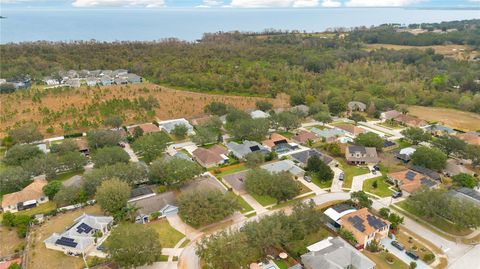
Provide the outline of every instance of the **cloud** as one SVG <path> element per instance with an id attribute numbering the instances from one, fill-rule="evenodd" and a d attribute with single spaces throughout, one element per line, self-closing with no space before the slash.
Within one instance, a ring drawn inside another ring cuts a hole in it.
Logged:
<path id="1" fill-rule="evenodd" d="M 315 7 L 319 5 L 319 0 L 232 0 L 229 7 L 240 8 L 277 8 L 298 7 Z"/>
<path id="2" fill-rule="evenodd" d="M 200 8 L 205 8 L 214 7 L 218 7 L 223 5 L 223 0 L 203 0 L 201 5 L 198 5 L 195 7 Z"/>
<path id="3" fill-rule="evenodd" d="M 422 2 L 425 0 L 350 0 L 345 3 L 346 6 L 351 7 L 397 7 L 406 6 Z"/>
<path id="4" fill-rule="evenodd" d="M 343 4 L 341 2 L 332 0 L 323 0 L 321 4 L 322 7 L 339 7 Z"/>
<path id="5" fill-rule="evenodd" d="M 74 0 L 71 6 L 83 8 L 94 7 L 143 7 L 152 8 L 165 7 L 165 0 Z"/>

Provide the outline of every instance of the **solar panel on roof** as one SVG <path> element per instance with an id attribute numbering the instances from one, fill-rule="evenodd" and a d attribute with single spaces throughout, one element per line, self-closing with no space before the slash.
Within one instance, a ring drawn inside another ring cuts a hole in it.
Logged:
<path id="1" fill-rule="evenodd" d="M 257 145 L 250 147 L 250 150 L 253 152 L 260 150 L 259 146 Z"/>
<path id="2" fill-rule="evenodd" d="M 73 242 L 75 240 L 73 238 L 63 237 L 60 238 L 60 239 L 65 241 L 69 241 Z"/>
<path id="3" fill-rule="evenodd" d="M 276 145 L 289 143 L 286 141 L 288 140 L 283 139 L 284 140 L 274 141 L 275 146 Z"/>
<path id="4" fill-rule="evenodd" d="M 411 181 L 412 180 L 415 178 L 416 175 L 417 174 L 411 171 L 408 171 L 406 174 L 406 178 Z"/>
<path id="5" fill-rule="evenodd" d="M 365 226 L 363 224 L 363 220 L 358 216 L 353 216 L 355 217 L 350 217 L 349 216 L 348 221 L 352 223 L 355 228 L 360 231 L 363 232 L 365 231 Z"/>
<path id="6" fill-rule="evenodd" d="M 55 244 L 61 245 L 69 247 L 75 247 L 79 244 L 75 242 L 74 241 L 74 240 L 70 238 L 62 237 L 61 238 L 56 240 Z"/>
<path id="7" fill-rule="evenodd" d="M 367 218 L 367 220 L 370 226 L 374 227 L 375 229 L 379 229 L 385 226 L 386 224 L 382 220 L 371 215 L 368 215 Z"/>
<path id="8" fill-rule="evenodd" d="M 81 223 L 77 228 L 77 232 L 80 233 L 84 233 L 82 232 L 89 233 L 93 228 L 88 225 L 84 223 Z"/>

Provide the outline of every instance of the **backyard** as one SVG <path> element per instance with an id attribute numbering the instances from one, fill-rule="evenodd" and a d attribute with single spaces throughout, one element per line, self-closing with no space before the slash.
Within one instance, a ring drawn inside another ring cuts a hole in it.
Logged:
<path id="1" fill-rule="evenodd" d="M 173 248 L 184 236 L 183 234 L 171 227 L 171 226 L 166 219 L 160 219 L 162 220 L 153 221 L 147 224 L 147 226 L 153 228 L 159 235 L 162 248 Z"/>

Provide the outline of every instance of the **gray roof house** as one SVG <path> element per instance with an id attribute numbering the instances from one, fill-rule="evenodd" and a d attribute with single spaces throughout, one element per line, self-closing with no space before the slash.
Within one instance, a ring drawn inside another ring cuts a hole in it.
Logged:
<path id="1" fill-rule="evenodd" d="M 306 166 L 309 158 L 313 156 L 315 156 L 319 157 L 322 161 L 328 165 L 333 164 L 335 163 L 333 158 L 327 155 L 326 155 L 315 149 L 311 149 L 299 152 L 289 155 L 302 166 Z"/>
<path id="2" fill-rule="evenodd" d="M 61 251 L 67 254 L 73 253 L 74 254 L 84 254 L 90 251 L 96 244 L 96 242 L 102 242 L 108 235 L 113 223 L 113 217 L 105 216 L 97 216 L 89 215 L 85 213 L 75 220 L 72 226 L 61 234 L 54 233 L 44 241 L 46 248 Z M 95 238 L 97 231 L 101 232 L 102 236 L 96 239 Z"/>
<path id="3" fill-rule="evenodd" d="M 92 86 L 90 87 L 96 86 L 98 82 L 97 78 L 93 77 L 88 77 L 87 76 L 86 81 L 87 86 Z"/>
<path id="4" fill-rule="evenodd" d="M 301 177 L 304 175 L 305 171 L 299 167 L 295 165 L 295 163 L 291 160 L 282 160 L 275 162 L 266 164 L 261 166 L 262 169 L 266 170 L 271 173 L 288 172 L 292 174 L 293 176 L 297 177 Z"/>
<path id="5" fill-rule="evenodd" d="M 176 198 L 173 192 L 169 191 L 151 196 L 149 196 L 143 199 L 134 200 L 127 203 L 137 207 L 138 208 L 136 220 L 134 220 L 138 223 L 145 223 L 149 221 L 150 215 L 156 212 L 159 212 L 161 217 L 177 214 L 178 210 L 176 206 Z"/>
<path id="6" fill-rule="evenodd" d="M 301 259 L 305 269 L 343 269 L 347 268 L 364 269 L 371 269 L 375 268 L 375 263 L 340 237 L 329 237 L 306 248 L 311 251 L 301 256 Z"/>
<path id="7" fill-rule="evenodd" d="M 267 154 L 269 151 L 267 148 L 258 143 L 254 141 L 245 140 L 240 144 L 236 142 L 228 142 L 226 145 L 231 154 L 233 154 L 236 158 L 241 159 L 245 158 L 244 157 L 250 153 L 255 152 L 259 152 Z"/>
<path id="8" fill-rule="evenodd" d="M 263 118 L 267 118 L 271 116 L 269 114 L 264 112 L 264 111 L 259 110 L 255 110 L 251 112 L 250 111 L 250 115 L 252 119 Z"/>
<path id="9" fill-rule="evenodd" d="M 127 73 L 125 77 L 129 83 L 133 83 L 133 84 L 137 83 L 141 83 L 142 81 L 142 77 L 139 76 L 135 74 L 131 73 L 128 74 Z"/>
<path id="10" fill-rule="evenodd" d="M 318 137 L 325 139 L 325 141 L 329 143 L 334 141 L 339 137 L 344 136 L 346 135 L 346 131 L 337 128 L 325 129 L 321 130 L 317 128 L 314 127 L 309 130 L 313 133 Z"/>
<path id="11" fill-rule="evenodd" d="M 79 79 L 75 78 L 72 78 L 67 80 L 66 79 L 65 84 L 71 87 L 77 88 L 81 86 L 81 83 Z"/>
<path id="12" fill-rule="evenodd" d="M 348 103 L 347 106 L 350 111 L 365 111 L 366 109 L 366 104 L 363 103 L 358 101 L 352 101 Z"/>
<path id="13" fill-rule="evenodd" d="M 118 77 L 114 79 L 114 83 L 117 85 L 124 85 L 128 84 L 128 83 L 127 79 L 119 77 Z"/>
<path id="14" fill-rule="evenodd" d="M 376 148 L 372 147 L 366 147 L 354 145 L 350 146 L 349 145 L 346 149 L 345 156 L 347 163 L 352 164 L 371 164 L 378 163 L 379 159 L 377 153 Z"/>
<path id="15" fill-rule="evenodd" d="M 439 124 L 433 124 L 424 127 L 425 131 L 426 131 L 436 136 L 449 135 L 455 135 L 457 132 L 453 129 L 447 126 L 446 126 Z"/>
<path id="16" fill-rule="evenodd" d="M 289 110 L 290 112 L 299 113 L 306 115 L 308 115 L 309 111 L 309 107 L 305 105 L 296 105 L 298 106 L 291 107 Z"/>
<path id="17" fill-rule="evenodd" d="M 168 120 L 164 121 L 160 121 L 158 122 L 159 126 L 162 130 L 164 130 L 169 133 L 178 125 L 184 125 L 187 127 L 188 131 L 187 130 L 188 135 L 194 135 L 195 133 L 193 129 L 193 127 L 187 120 L 183 118 L 179 118 L 179 119 Z"/>
<path id="18" fill-rule="evenodd" d="M 102 85 L 106 86 L 111 85 L 113 84 L 113 80 L 111 76 L 107 75 L 103 75 L 100 77 L 100 81 Z"/>
<path id="19" fill-rule="evenodd" d="M 451 190 L 450 189 L 449 194 L 457 198 L 465 201 L 469 201 L 477 205 L 478 206 L 480 206 L 480 192 L 477 191 L 469 188 L 463 187 L 462 187 L 455 190 Z"/>

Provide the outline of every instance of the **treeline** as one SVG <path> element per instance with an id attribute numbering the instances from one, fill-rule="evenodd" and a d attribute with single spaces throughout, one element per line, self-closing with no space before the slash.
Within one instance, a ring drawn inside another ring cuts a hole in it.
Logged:
<path id="1" fill-rule="evenodd" d="M 480 71 L 480 63 L 445 58 L 431 50 L 385 50 L 365 51 L 361 42 L 373 43 L 378 42 L 395 43 L 392 37 L 402 40 L 406 33 L 397 33 L 392 29 L 376 28 L 372 30 L 355 30 L 344 39 L 335 34 L 328 38 L 319 35 L 294 33 L 269 35 L 260 37 L 239 33 L 220 33 L 208 35 L 201 42 L 191 43 L 172 39 L 159 42 L 126 42 L 106 43 L 86 42 L 64 43 L 31 43 L 0 45 L 2 76 L 7 78 L 22 74 L 29 74 L 36 80 L 61 70 L 102 69 L 125 68 L 144 77 L 153 82 L 194 91 L 254 94 L 275 96 L 282 92 L 301 95 L 307 100 L 325 103 L 336 97 L 349 101 L 360 96 L 363 102 L 369 103 L 374 99 L 388 100 L 389 102 L 458 108 L 463 110 L 480 112 L 480 86 L 478 82 Z M 479 42 L 478 30 L 467 30 L 444 34 L 427 34 L 443 39 L 453 35 L 463 44 Z M 409 42 L 422 37 L 407 34 Z"/>

